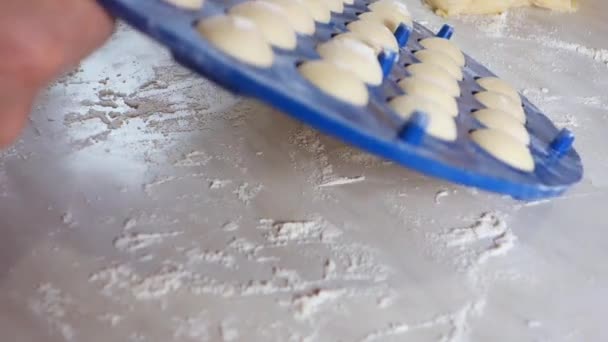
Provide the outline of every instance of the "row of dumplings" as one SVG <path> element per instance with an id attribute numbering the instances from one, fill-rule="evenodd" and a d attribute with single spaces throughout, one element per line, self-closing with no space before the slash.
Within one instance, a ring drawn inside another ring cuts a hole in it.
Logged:
<path id="1" fill-rule="evenodd" d="M 412 19 L 405 5 L 397 0 L 380 0 L 369 5 L 368 11 L 360 14 L 358 19 L 347 24 L 347 31 L 315 47 L 321 59 L 303 62 L 298 68 L 303 77 L 324 92 L 342 101 L 358 106 L 365 106 L 369 100 L 367 85 L 374 86 L 380 85 L 383 80 L 383 72 L 376 56 L 383 50 L 399 51 L 399 45 L 393 33 L 401 23 L 412 27 Z M 339 13 L 343 11 L 343 4 L 351 4 L 352 0 L 254 0 L 235 5 L 229 10 L 227 15 L 217 16 L 200 21 L 197 26 L 200 33 L 220 50 L 246 63 L 259 67 L 270 67 L 274 61 L 273 47 L 289 50 L 295 48 L 297 43 L 296 33 L 308 35 L 314 33 L 315 22 L 326 23 L 331 19 L 331 12 Z M 389 106 L 406 120 L 416 111 L 424 112 L 429 118 L 427 133 L 435 138 L 446 141 L 454 141 L 457 137 L 456 117 L 459 111 L 456 99 L 461 95 L 460 82 L 463 78 L 462 68 L 465 64 L 465 57 L 457 46 L 447 39 L 432 37 L 419 41 L 423 48 L 413 54 L 417 62 L 406 67 L 409 75 L 398 83 L 406 94 L 389 100 Z M 472 114 L 485 128 L 470 132 L 472 140 L 497 159 L 519 170 L 532 172 L 535 163 L 528 148 L 530 138 L 525 126 L 525 114 L 521 105 L 521 99 L 515 89 L 499 78 L 483 78 L 476 81 L 484 90 L 473 96 L 486 108 Z M 203 5 L 201 0 L 168 0 L 179 6 L 194 9 L 198 4 Z"/>

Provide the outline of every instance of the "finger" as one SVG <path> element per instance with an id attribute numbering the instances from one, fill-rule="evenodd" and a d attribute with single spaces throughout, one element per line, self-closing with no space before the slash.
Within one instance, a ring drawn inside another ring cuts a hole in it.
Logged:
<path id="1" fill-rule="evenodd" d="M 27 117 L 31 108 L 33 97 L 33 92 L 27 91 L 14 92 L 15 97 L 11 99 L 1 99 L 2 105 L 0 109 L 0 148 L 5 147 L 17 140 L 26 123 Z"/>

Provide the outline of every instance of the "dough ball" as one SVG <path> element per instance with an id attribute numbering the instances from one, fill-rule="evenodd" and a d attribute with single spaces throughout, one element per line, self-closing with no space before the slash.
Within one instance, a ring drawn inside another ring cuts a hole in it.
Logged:
<path id="1" fill-rule="evenodd" d="M 332 96 L 337 99 L 351 104 L 357 106 L 364 106 L 368 103 L 369 97 L 367 88 L 363 82 L 353 73 L 328 61 L 320 60 L 304 62 L 298 69 L 302 76 L 325 93 Z"/>
<path id="2" fill-rule="evenodd" d="M 295 30 L 299 33 L 309 35 L 313 34 L 315 31 L 315 21 L 310 12 L 304 4 L 298 0 L 258 0 L 261 1 L 276 4 L 284 10 L 286 14 L 286 18 Z"/>
<path id="3" fill-rule="evenodd" d="M 230 9 L 229 14 L 247 18 L 255 23 L 268 42 L 277 47 L 285 49 L 294 49 L 297 43 L 296 34 L 294 29 L 285 18 L 285 12 L 277 5 L 268 2 L 251 1 L 238 4 Z"/>
<path id="4" fill-rule="evenodd" d="M 329 23 L 331 19 L 331 13 L 327 5 L 324 0 L 300 0 L 302 3 L 308 10 L 314 19 L 316 21 L 322 23 Z"/>
<path id="5" fill-rule="evenodd" d="M 202 8 L 204 3 L 204 0 L 164 0 L 165 2 L 180 8 L 191 10 L 198 10 Z"/>
<path id="6" fill-rule="evenodd" d="M 519 141 L 510 135 L 499 130 L 489 129 L 474 130 L 470 135 L 471 139 L 480 147 L 493 157 L 515 169 L 526 172 L 531 172 L 535 170 L 535 165 L 533 157 L 529 149 Z"/>
<path id="7" fill-rule="evenodd" d="M 406 4 L 398 0 L 379 0 L 372 3 L 368 5 L 368 9 L 373 12 L 384 13 L 392 12 L 396 12 L 400 14 L 405 17 L 411 18 L 411 15 L 408 9 Z"/>
<path id="8" fill-rule="evenodd" d="M 457 129 L 456 124 L 452 116 L 448 115 L 437 103 L 416 95 L 404 95 L 395 98 L 389 102 L 389 106 L 403 118 L 407 119 L 416 111 L 425 113 L 429 119 L 429 123 L 427 129 L 428 134 L 438 139 L 446 141 L 455 141 L 457 137 Z"/>
<path id="9" fill-rule="evenodd" d="M 449 96 L 456 97 L 460 97 L 460 87 L 457 81 L 445 70 L 435 65 L 426 63 L 416 63 L 408 66 L 406 69 L 410 74 L 417 77 L 434 83 L 444 89 Z"/>
<path id="10" fill-rule="evenodd" d="M 255 23 L 250 20 L 243 17 L 221 15 L 202 20 L 197 24 L 197 28 L 201 35 L 217 48 L 223 52 L 245 63 L 260 67 L 268 67 L 272 65 L 274 58 L 274 54 L 270 45 L 259 30 Z"/>
<path id="11" fill-rule="evenodd" d="M 509 84 L 505 81 L 499 78 L 495 77 L 487 77 L 483 78 L 477 79 L 477 83 L 484 89 L 489 91 L 493 91 L 508 96 L 520 104 L 522 103 L 521 98 L 516 89 Z"/>
<path id="12" fill-rule="evenodd" d="M 326 0 L 326 4 L 330 11 L 336 13 L 342 13 L 344 10 L 344 2 L 341 0 Z"/>
<path id="13" fill-rule="evenodd" d="M 445 90 L 436 84 L 419 77 L 413 76 L 401 80 L 398 84 L 407 94 L 412 95 L 419 96 L 432 101 L 440 105 L 447 114 L 453 117 L 458 116 L 458 104 L 454 98 L 447 94 Z"/>
<path id="14" fill-rule="evenodd" d="M 463 74 L 462 70 L 451 57 L 443 52 L 436 50 L 430 50 L 426 49 L 418 51 L 414 54 L 417 59 L 421 62 L 436 65 L 444 69 L 454 78 L 459 81 L 463 80 Z"/>
<path id="15" fill-rule="evenodd" d="M 354 73 L 357 77 L 366 83 L 375 86 L 381 84 L 383 79 L 383 73 L 380 65 L 372 48 L 365 44 L 352 38 L 345 38 L 341 39 L 333 39 L 321 44 L 317 47 L 317 51 L 322 58 L 328 61 Z"/>
<path id="16" fill-rule="evenodd" d="M 384 49 L 398 51 L 399 47 L 396 39 L 392 32 L 382 24 L 378 22 L 370 20 L 357 20 L 347 25 L 347 29 L 361 37 L 365 40 L 365 42 L 373 46 L 377 49 Z"/>
<path id="17" fill-rule="evenodd" d="M 461 50 L 451 41 L 443 38 L 435 37 L 429 37 L 431 38 L 426 38 L 420 41 L 420 44 L 425 48 L 431 50 L 437 50 L 442 52 L 450 56 L 456 63 L 459 67 L 463 67 L 465 64 L 465 58 Z"/>
<path id="18" fill-rule="evenodd" d="M 494 109 L 483 109 L 473 113 L 473 116 L 482 124 L 488 128 L 499 130 L 504 132 L 512 136 L 525 145 L 529 145 L 530 141 L 530 136 L 527 130 L 522 124 L 510 115 L 500 110 Z"/>
<path id="19" fill-rule="evenodd" d="M 484 91 L 478 93 L 474 95 L 477 100 L 483 105 L 488 108 L 501 110 L 504 112 L 509 114 L 522 123 L 526 123 L 526 118 L 525 113 L 523 109 L 520 104 L 519 104 L 509 97 L 496 92 L 490 91 Z"/>

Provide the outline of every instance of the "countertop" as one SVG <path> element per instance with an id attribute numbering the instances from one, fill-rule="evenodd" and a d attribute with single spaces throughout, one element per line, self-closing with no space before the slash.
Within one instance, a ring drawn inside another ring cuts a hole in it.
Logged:
<path id="1" fill-rule="evenodd" d="M 536 9 L 520 9 L 498 16 L 449 19 L 456 29 L 455 40 L 470 54 L 516 86 L 561 126 L 568 127 L 577 135 L 576 147 L 585 162 L 585 179 L 562 197 L 546 201 L 525 203 L 428 178 L 356 150 L 318 133 L 258 102 L 233 96 L 176 65 L 161 47 L 121 24 L 108 44 L 41 94 L 26 131 L 16 145 L 0 154 L 0 330 L 10 342 L 37 341 L 607 341 L 604 317 L 608 314 L 608 264 L 606 204 L 608 200 L 608 95 L 608 27 L 605 23 L 608 2 L 584 1 L 578 14 L 559 14 Z M 407 2 L 416 19 L 437 30 L 443 21 L 415 0 Z"/>

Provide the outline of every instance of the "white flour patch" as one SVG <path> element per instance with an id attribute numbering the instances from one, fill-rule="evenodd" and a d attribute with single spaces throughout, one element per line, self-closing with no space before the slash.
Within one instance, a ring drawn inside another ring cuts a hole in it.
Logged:
<path id="1" fill-rule="evenodd" d="M 214 264 L 218 264 L 223 266 L 227 268 L 235 268 L 236 264 L 236 261 L 234 256 L 228 254 L 224 251 L 220 250 L 216 251 L 203 251 L 198 248 L 193 248 L 185 252 L 188 264 L 207 263 Z"/>
<path id="2" fill-rule="evenodd" d="M 41 318 L 47 321 L 53 330 L 61 335 L 65 341 L 76 341 L 76 332 L 73 326 L 65 321 L 68 317 L 68 312 L 70 306 L 73 305 L 74 301 L 71 297 L 65 294 L 51 284 L 47 283 L 39 286 L 37 290 L 38 298 L 32 299 L 30 301 L 29 306 L 32 311 Z"/>
<path id="3" fill-rule="evenodd" d="M 234 192 L 239 200 L 246 204 L 250 204 L 251 200 L 255 198 L 261 190 L 263 186 L 259 185 L 255 186 L 251 186 L 249 183 L 245 182 L 246 183 L 241 184 Z"/>
<path id="4" fill-rule="evenodd" d="M 152 300 L 159 299 L 167 295 L 175 292 L 179 290 L 194 277 L 193 274 L 183 269 L 182 265 L 165 264 L 156 272 L 141 278 L 131 267 L 124 265 L 119 265 L 102 270 L 92 275 L 88 280 L 94 283 L 100 283 L 102 286 L 102 293 L 111 297 L 126 291 L 130 292 L 133 297 L 138 300 Z"/>
<path id="5" fill-rule="evenodd" d="M 365 181 L 365 176 L 360 176 L 356 177 L 340 177 L 332 180 L 326 181 L 326 182 L 319 185 L 319 187 L 331 187 L 345 185 L 357 183 Z"/>
<path id="6" fill-rule="evenodd" d="M 233 181 L 229 180 L 214 179 L 209 181 L 209 188 L 213 190 L 220 189 L 225 187 L 232 183 L 232 182 Z"/>
<path id="7" fill-rule="evenodd" d="M 309 243 L 320 242 L 327 243 L 332 242 L 342 234 L 341 230 L 319 218 L 314 220 L 302 221 L 285 221 L 271 222 L 270 228 L 263 226 L 260 228 L 270 230 L 266 235 L 269 242 L 280 245 L 288 243 Z M 266 226 L 269 222 L 263 222 Z"/>
<path id="8" fill-rule="evenodd" d="M 330 290 L 324 289 L 316 289 L 311 292 L 294 297 L 291 303 L 296 313 L 295 317 L 299 320 L 305 320 L 309 319 L 319 312 L 324 307 L 336 301 L 345 294 L 345 290 L 341 289 L 334 289 Z"/>
<path id="9" fill-rule="evenodd" d="M 222 226 L 222 230 L 226 232 L 231 232 L 235 231 L 239 229 L 239 226 L 237 222 L 231 221 L 229 222 L 228 222 L 223 225 Z"/>
<path id="10" fill-rule="evenodd" d="M 156 245 L 163 243 L 165 239 L 178 236 L 182 234 L 182 232 L 170 232 L 166 233 L 127 233 L 123 234 L 115 239 L 113 243 L 115 248 L 121 251 L 131 253 L 135 253 L 140 250 Z"/>
<path id="11" fill-rule="evenodd" d="M 205 341 L 210 339 L 209 329 L 206 317 L 203 315 L 195 317 L 183 318 L 174 318 L 173 321 L 174 327 L 173 337 L 179 341 L 188 340 Z"/>
<path id="12" fill-rule="evenodd" d="M 239 332 L 236 328 L 232 327 L 233 323 L 229 320 L 225 320 L 220 324 L 219 329 L 220 337 L 222 340 L 222 342 L 229 342 L 238 340 L 240 336 Z"/>
<path id="13" fill-rule="evenodd" d="M 123 321 L 125 317 L 118 314 L 108 313 L 97 317 L 100 321 L 109 323 L 111 327 L 114 327 L 118 325 Z"/>

